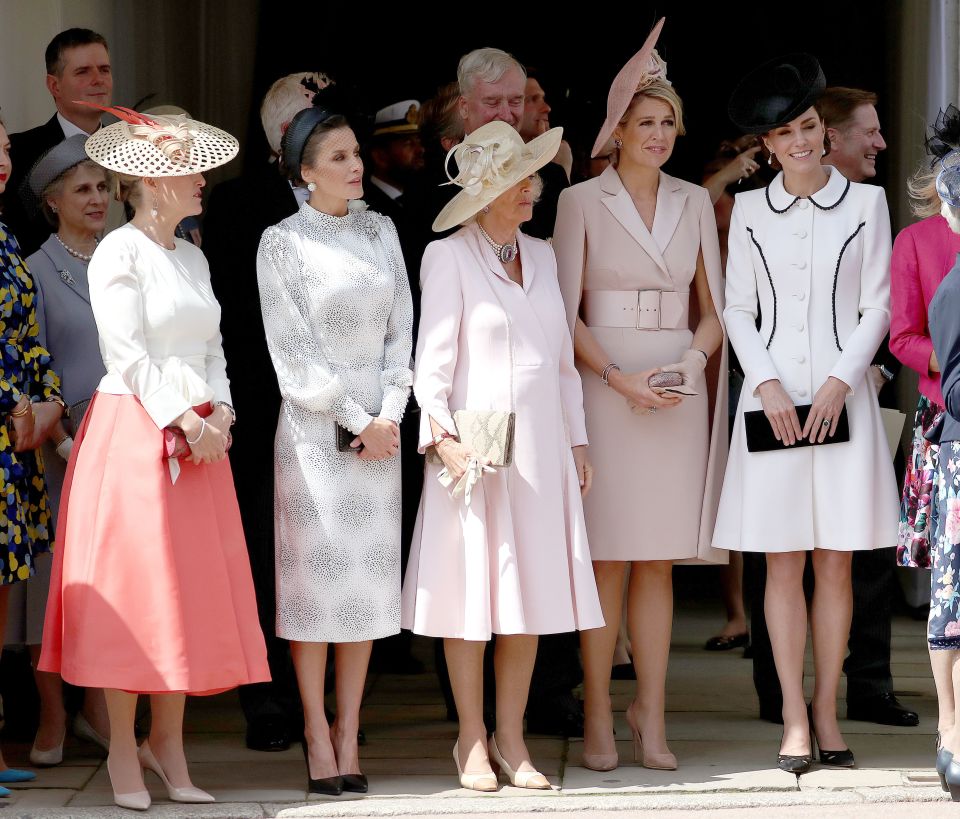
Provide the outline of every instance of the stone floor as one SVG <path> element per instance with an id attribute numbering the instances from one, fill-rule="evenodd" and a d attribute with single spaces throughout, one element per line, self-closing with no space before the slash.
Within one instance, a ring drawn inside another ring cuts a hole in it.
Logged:
<path id="1" fill-rule="evenodd" d="M 458 789 L 451 754 L 456 727 L 444 720 L 444 710 L 434 676 L 371 676 L 362 718 L 368 741 L 360 754 L 372 788 L 366 797 L 307 798 L 305 769 L 299 747 L 275 755 L 248 751 L 243 744 L 243 719 L 234 693 L 190 701 L 187 717 L 187 751 L 196 784 L 214 793 L 219 803 L 213 807 L 179 806 L 168 802 L 150 773 L 147 782 L 155 801 L 150 816 L 270 817 L 522 814 L 548 811 L 603 815 L 654 812 L 663 817 L 690 815 L 693 811 L 748 819 L 754 816 L 869 816 L 874 819 L 909 813 L 913 819 L 955 814 L 932 771 L 936 703 L 924 641 L 924 624 L 899 616 L 894 623 L 894 676 L 900 699 L 922 715 L 918 729 L 894 729 L 861 722 L 841 722 L 844 734 L 857 756 L 858 769 L 850 771 L 816 769 L 798 778 L 773 767 L 781 728 L 758 720 L 749 664 L 740 653 L 705 653 L 700 646 L 719 624 L 715 608 L 679 605 L 668 682 L 668 735 L 681 767 L 675 772 L 651 771 L 634 764 L 629 740 L 617 742 L 623 764 L 615 772 L 595 773 L 580 766 L 582 742 L 532 736 L 528 742 L 536 763 L 556 787 L 549 795 L 505 787 L 493 796 Z M 94 748 L 69 740 L 63 765 L 38 772 L 37 780 L 1 802 L 4 816 L 131 816 L 130 812 L 113 807 L 105 763 Z M 621 712 L 630 699 L 632 682 L 614 682 L 617 737 L 630 737 Z M 3 748 L 10 764 L 25 765 L 28 747 L 8 744 Z M 427 658 L 429 645 L 418 647 Z"/>

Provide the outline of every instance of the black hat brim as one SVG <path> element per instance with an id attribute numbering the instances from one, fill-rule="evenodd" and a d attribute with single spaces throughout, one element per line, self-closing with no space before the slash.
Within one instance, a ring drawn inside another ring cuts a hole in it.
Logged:
<path id="1" fill-rule="evenodd" d="M 732 122 L 745 133 L 762 134 L 788 123 L 808 110 L 824 92 L 826 81 L 821 67 L 816 58 L 809 54 L 799 53 L 775 58 L 754 69 L 742 79 L 732 94 L 728 104 L 728 114 Z"/>

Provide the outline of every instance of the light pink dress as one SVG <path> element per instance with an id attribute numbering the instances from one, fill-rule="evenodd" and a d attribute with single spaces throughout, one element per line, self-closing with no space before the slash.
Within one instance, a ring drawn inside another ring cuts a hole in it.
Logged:
<path id="1" fill-rule="evenodd" d="M 468 226 L 452 236 L 428 245 L 421 268 L 422 308 L 413 390 L 422 409 L 421 452 L 432 442 L 429 418 L 454 433 L 452 414 L 457 409 L 516 411 L 514 464 L 483 477 L 467 505 L 436 480 L 442 466 L 426 464 L 425 483 L 402 595 L 402 626 L 419 634 L 484 641 L 497 634 L 550 634 L 603 626 L 586 534 L 579 485 L 570 446 L 587 444 L 580 379 L 576 370 L 552 248 L 546 242 L 519 235 L 524 287 L 512 282 L 474 225 Z"/>

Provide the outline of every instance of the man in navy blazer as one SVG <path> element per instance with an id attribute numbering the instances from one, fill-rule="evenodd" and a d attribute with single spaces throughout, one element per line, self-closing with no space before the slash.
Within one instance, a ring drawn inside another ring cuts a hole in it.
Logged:
<path id="1" fill-rule="evenodd" d="M 32 129 L 10 135 L 12 168 L 11 178 L 7 185 L 4 202 L 4 221 L 18 240 L 24 257 L 34 253 L 50 235 L 50 227 L 41 213 L 32 218 L 27 214 L 19 195 L 20 187 L 35 163 L 45 152 L 68 137 L 78 134 L 91 134 L 100 127 L 101 112 L 77 102 L 84 101 L 104 106 L 112 105 L 113 80 L 107 41 L 103 36 L 89 29 L 71 28 L 56 35 L 47 46 L 45 56 L 47 74 L 46 85 L 56 106 L 56 113 L 45 123 Z"/>

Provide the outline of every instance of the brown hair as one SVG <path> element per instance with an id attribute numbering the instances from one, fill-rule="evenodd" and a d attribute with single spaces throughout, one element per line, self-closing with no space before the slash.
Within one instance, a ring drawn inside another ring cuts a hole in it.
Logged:
<path id="1" fill-rule="evenodd" d="M 856 109 L 863 105 L 875 106 L 878 101 L 877 95 L 869 91 L 848 87 L 836 86 L 827 88 L 814 105 L 826 127 L 830 127 L 840 130 L 846 127 L 850 122 Z"/>
<path id="2" fill-rule="evenodd" d="M 635 94 L 625 112 L 618 123 L 621 127 L 626 124 L 636 104 L 643 98 L 648 98 L 660 100 L 668 104 L 673 111 L 678 135 L 686 134 L 683 118 L 683 106 L 682 101 L 675 89 L 670 83 L 662 79 L 655 79 L 647 86 Z"/>
<path id="3" fill-rule="evenodd" d="M 105 50 L 109 51 L 107 40 L 100 34 L 92 30 L 84 28 L 71 28 L 57 34 L 50 42 L 46 48 L 45 53 L 46 70 L 49 75 L 61 76 L 65 65 L 64 52 L 70 49 L 93 44 L 102 45 Z"/>
<path id="4" fill-rule="evenodd" d="M 908 194 L 911 200 L 911 211 L 919 218 L 926 218 L 940 213 L 942 203 L 936 189 L 936 181 L 939 171 L 931 168 L 925 160 L 908 179 L 907 184 Z"/>
<path id="5" fill-rule="evenodd" d="M 339 129 L 351 127 L 346 117 L 339 114 L 334 114 L 316 125 L 310 133 L 305 142 L 301 156 L 300 164 L 295 168 L 288 167 L 283 165 L 287 178 L 295 184 L 303 184 L 301 173 L 301 166 L 312 167 L 316 164 L 321 146 L 331 132 Z"/>
<path id="6" fill-rule="evenodd" d="M 142 188 L 138 183 L 142 183 L 142 177 L 135 176 L 116 172 L 115 177 L 116 181 L 115 194 L 115 198 L 119 201 L 129 206 L 134 213 L 141 202 L 143 193 Z"/>
<path id="7" fill-rule="evenodd" d="M 425 101 L 420 110 L 420 136 L 425 149 L 432 150 L 444 138 L 462 140 L 464 133 L 464 123 L 459 114 L 457 105 L 460 95 L 458 82 L 451 82 L 439 88 L 435 96 Z"/>

